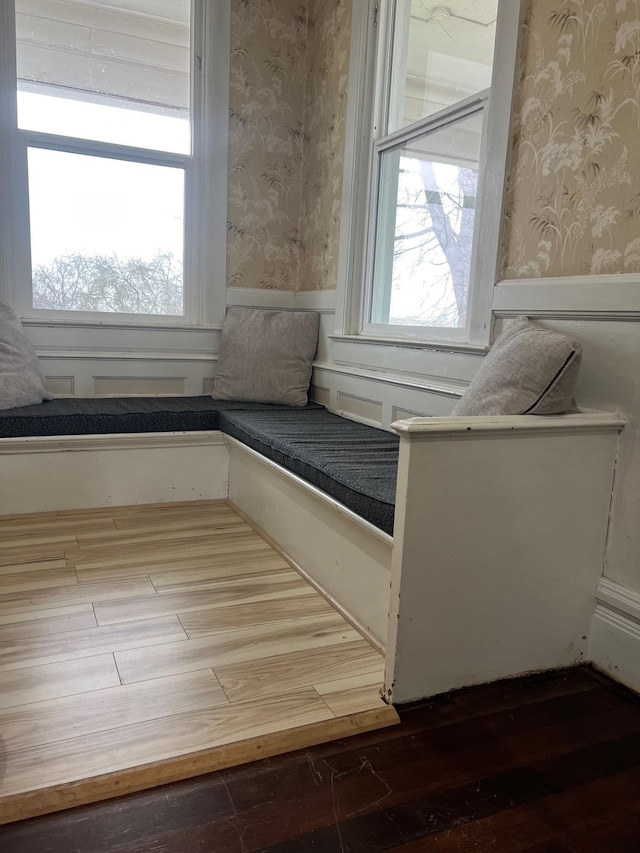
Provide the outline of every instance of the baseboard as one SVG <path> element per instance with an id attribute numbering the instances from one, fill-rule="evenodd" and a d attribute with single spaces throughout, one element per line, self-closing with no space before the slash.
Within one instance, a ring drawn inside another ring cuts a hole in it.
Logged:
<path id="1" fill-rule="evenodd" d="M 596 594 L 597 604 L 592 620 L 589 641 L 589 657 L 594 666 L 614 679 L 640 694 L 640 593 L 604 578 L 600 581 Z"/>

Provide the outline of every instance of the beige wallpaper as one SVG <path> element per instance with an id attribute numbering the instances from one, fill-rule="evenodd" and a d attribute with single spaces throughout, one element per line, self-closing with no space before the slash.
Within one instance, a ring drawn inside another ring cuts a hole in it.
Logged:
<path id="1" fill-rule="evenodd" d="M 349 0 L 233 0 L 231 29 L 230 156 L 228 222 L 228 282 L 229 286 L 290 290 L 336 288 L 337 246 L 341 187 L 349 34 Z"/>
<path id="2" fill-rule="evenodd" d="M 300 290 L 332 289 L 336 287 L 343 169 L 351 13 L 351 4 L 343 0 L 309 0 L 309 30 L 307 68 L 307 84 L 305 101 L 303 159 L 303 190 L 301 220 L 302 245 L 300 275 Z"/>
<path id="3" fill-rule="evenodd" d="M 298 0 L 235 0 L 232 4 L 229 157 L 227 281 L 229 286 L 297 290 L 300 240 L 299 215 L 301 206 L 303 114 L 304 106 L 307 17 L 305 5 Z"/>
<path id="4" fill-rule="evenodd" d="M 640 272 L 640 61 L 640 0 L 532 0 L 526 22 L 522 75 L 516 108 L 515 151 L 508 190 L 503 273 L 504 277 L 538 277 L 631 272 Z"/>

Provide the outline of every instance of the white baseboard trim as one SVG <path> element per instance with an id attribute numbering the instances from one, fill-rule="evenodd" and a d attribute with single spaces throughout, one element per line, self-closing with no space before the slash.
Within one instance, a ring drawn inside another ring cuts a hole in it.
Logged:
<path id="1" fill-rule="evenodd" d="M 640 693 L 640 593 L 604 578 L 599 583 L 596 593 L 597 604 L 591 623 L 588 657 L 596 667 L 611 677 L 635 691 Z"/>

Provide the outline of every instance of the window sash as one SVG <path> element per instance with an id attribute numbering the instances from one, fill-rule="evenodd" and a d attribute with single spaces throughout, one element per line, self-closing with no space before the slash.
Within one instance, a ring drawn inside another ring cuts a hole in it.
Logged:
<path id="1" fill-rule="evenodd" d="M 486 113 L 482 137 L 481 192 L 478 196 L 476 214 L 480 236 L 475 239 L 474 272 L 468 306 L 469 330 L 465 340 L 452 336 L 442 337 L 437 331 L 367 323 L 371 274 L 370 235 L 376 201 L 379 151 L 394 144 L 405 135 L 420 131 L 469 102 L 459 102 L 447 109 L 386 135 L 392 83 L 390 71 L 393 45 L 394 0 L 370 0 L 354 11 L 350 73 L 350 102 L 347 114 L 347 130 L 336 322 L 333 338 L 337 340 L 397 344 L 467 351 L 484 351 L 490 342 L 492 289 L 498 275 L 500 241 L 504 200 L 504 190 L 510 147 L 510 124 L 517 77 L 517 65 L 524 0 L 499 0 L 490 98 L 483 92 L 470 98 L 482 100 Z"/>
<path id="2" fill-rule="evenodd" d="M 376 304 L 380 305 L 386 298 L 386 293 L 376 293 L 376 264 L 379 260 L 378 245 L 378 225 L 382 219 L 390 216 L 392 203 L 386 210 L 382 209 L 381 202 L 385 194 L 381 181 L 382 164 L 385 153 L 409 144 L 423 135 L 446 128 L 486 110 L 491 90 L 485 90 L 443 110 L 384 136 L 373 142 L 371 186 L 365 256 L 365 277 L 362 324 L 361 330 L 363 334 L 377 336 L 404 336 L 420 339 L 467 341 L 470 331 L 470 309 L 474 284 L 474 268 L 480 223 L 477 214 L 474 218 L 473 236 L 465 326 L 452 327 L 382 323 L 371 321 L 376 312 Z M 482 193 L 485 152 L 484 139 L 481 144 L 477 196 L 480 200 Z M 387 280 L 383 286 L 385 291 L 391 288 L 391 271 L 389 266 Z M 384 256 L 383 261 L 388 267 L 394 258 Z"/>
<path id="3" fill-rule="evenodd" d="M 23 318 L 54 323 L 102 323 L 123 326 L 172 326 L 199 327 L 221 322 L 224 314 L 226 275 L 226 182 L 213 179 L 223 169 L 226 179 L 228 138 L 226 124 L 219 119 L 228 115 L 228 103 L 230 2 L 224 0 L 213 10 L 205 0 L 192 0 L 191 27 L 191 120 L 192 154 L 180 154 L 66 137 L 20 129 L 17 125 L 17 100 L 15 14 L 15 4 L 9 0 L 0 4 L 0 179 L 0 249 L 4 249 L 0 258 L 0 289 Z M 29 146 L 182 169 L 185 177 L 184 234 L 184 315 L 154 315 L 108 312 L 60 311 L 33 308 L 29 228 L 27 152 Z"/>

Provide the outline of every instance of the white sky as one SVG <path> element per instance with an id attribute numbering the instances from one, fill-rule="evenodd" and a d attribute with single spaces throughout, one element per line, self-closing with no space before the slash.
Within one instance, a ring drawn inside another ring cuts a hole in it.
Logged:
<path id="1" fill-rule="evenodd" d="M 170 251 L 180 258 L 183 252 L 184 173 L 182 169 L 129 162 L 41 149 L 30 148 L 28 161 L 33 265 L 50 262 L 54 257 L 71 253 L 113 255 L 149 259 L 161 251 Z M 25 92 L 19 92 L 19 123 L 22 128 L 174 152 L 189 152 L 189 120 Z"/>

